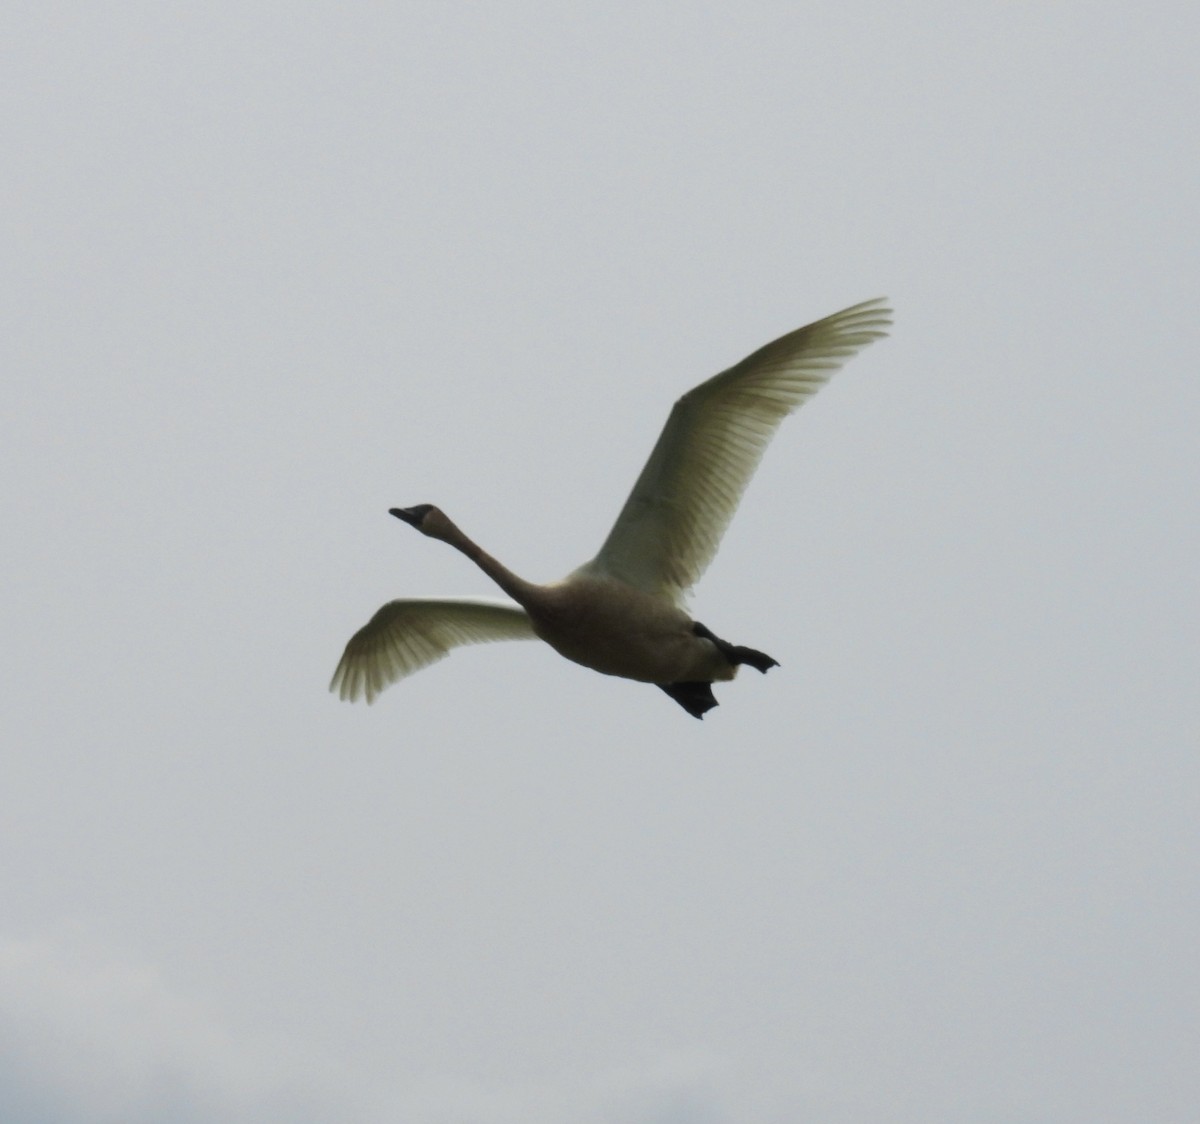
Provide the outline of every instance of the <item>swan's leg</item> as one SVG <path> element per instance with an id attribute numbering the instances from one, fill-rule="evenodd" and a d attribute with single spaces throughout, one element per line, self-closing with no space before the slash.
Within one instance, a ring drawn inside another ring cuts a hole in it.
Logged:
<path id="1" fill-rule="evenodd" d="M 724 657 L 734 666 L 747 664 L 764 673 L 772 667 L 779 666 L 778 661 L 760 651 L 748 647 L 731 644 L 719 638 L 699 622 L 694 622 L 692 628 L 693 633 L 702 638 L 710 640 Z"/>
<path id="2" fill-rule="evenodd" d="M 688 681 L 670 684 L 659 684 L 660 688 L 679 704 L 690 714 L 701 720 L 705 713 L 718 705 L 710 682 L 702 681 Z"/>

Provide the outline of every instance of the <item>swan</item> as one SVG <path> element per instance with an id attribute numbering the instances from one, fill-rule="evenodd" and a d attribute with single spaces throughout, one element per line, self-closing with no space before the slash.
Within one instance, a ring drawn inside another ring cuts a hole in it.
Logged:
<path id="1" fill-rule="evenodd" d="M 449 544 L 475 563 L 511 600 L 476 598 L 401 599 L 386 604 L 349 640 L 329 687 L 344 700 L 374 700 L 385 687 L 446 656 L 453 647 L 482 642 L 541 638 L 565 658 L 602 673 L 657 685 L 696 719 L 718 705 L 711 684 L 732 679 L 744 663 L 764 673 L 778 663 L 765 653 L 725 641 L 688 615 L 684 600 L 714 556 L 744 490 L 781 421 L 811 397 L 854 353 L 887 334 L 892 311 L 881 297 L 855 305 L 792 332 L 764 346 L 733 367 L 701 383 L 678 400 L 615 523 L 596 556 L 556 583 L 536 584 L 517 576 L 466 536 L 438 507 L 426 503 L 389 512 L 425 535 Z"/>

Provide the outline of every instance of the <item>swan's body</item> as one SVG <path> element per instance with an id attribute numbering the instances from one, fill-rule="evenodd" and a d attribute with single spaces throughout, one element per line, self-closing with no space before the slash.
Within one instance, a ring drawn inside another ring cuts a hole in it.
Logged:
<path id="1" fill-rule="evenodd" d="M 733 679 L 734 669 L 711 644 L 692 633 L 693 622 L 681 608 L 613 579 L 581 574 L 545 590 L 545 600 L 530 611 L 536 633 L 563 656 L 601 673 L 657 684 L 704 680 Z"/>
<path id="2" fill-rule="evenodd" d="M 568 659 L 603 673 L 658 685 L 697 718 L 716 705 L 710 684 L 734 678 L 739 664 L 748 663 L 763 672 L 777 663 L 764 653 L 723 642 L 684 611 L 683 599 L 707 567 L 766 446 L 782 419 L 814 394 L 845 361 L 863 347 L 886 334 L 891 312 L 880 299 L 856 305 L 778 339 L 679 399 L 610 534 L 596 557 L 557 583 L 538 585 L 519 578 L 475 544 L 437 508 L 427 504 L 390 511 L 427 535 L 445 541 L 472 559 L 513 601 L 473 599 L 417 599 L 389 602 L 349 642 L 330 685 L 343 699 L 374 698 L 383 688 L 444 656 L 457 645 L 497 640 L 541 638 Z"/>

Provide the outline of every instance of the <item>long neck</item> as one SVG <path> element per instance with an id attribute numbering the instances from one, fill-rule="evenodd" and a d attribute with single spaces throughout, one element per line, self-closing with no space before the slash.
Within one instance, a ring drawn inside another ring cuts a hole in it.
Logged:
<path id="1" fill-rule="evenodd" d="M 464 534 L 457 526 L 450 524 L 444 535 L 444 540 L 468 557 L 507 594 L 524 607 L 529 608 L 538 598 L 540 587 L 519 577 L 490 555 Z"/>

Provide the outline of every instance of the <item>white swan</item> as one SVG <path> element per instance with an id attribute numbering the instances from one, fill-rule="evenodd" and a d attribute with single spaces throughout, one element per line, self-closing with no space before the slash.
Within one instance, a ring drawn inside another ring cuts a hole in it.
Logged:
<path id="1" fill-rule="evenodd" d="M 558 582 L 540 586 L 517 577 L 468 538 L 437 507 L 427 504 L 389 512 L 431 537 L 445 541 L 470 558 L 516 603 L 484 599 L 419 599 L 391 601 L 351 638 L 330 683 L 344 701 L 365 696 L 369 703 L 390 684 L 445 656 L 455 646 L 489 641 L 542 638 L 564 657 L 603 673 L 656 684 L 698 719 L 717 704 L 710 684 L 733 678 L 740 663 L 765 671 L 778 663 L 763 653 L 721 640 L 683 610 L 684 597 L 712 560 L 744 490 L 781 420 L 808 399 L 857 351 L 885 335 L 892 313 L 882 298 L 861 303 L 781 337 L 680 397 L 616 522 L 596 557 Z"/>

